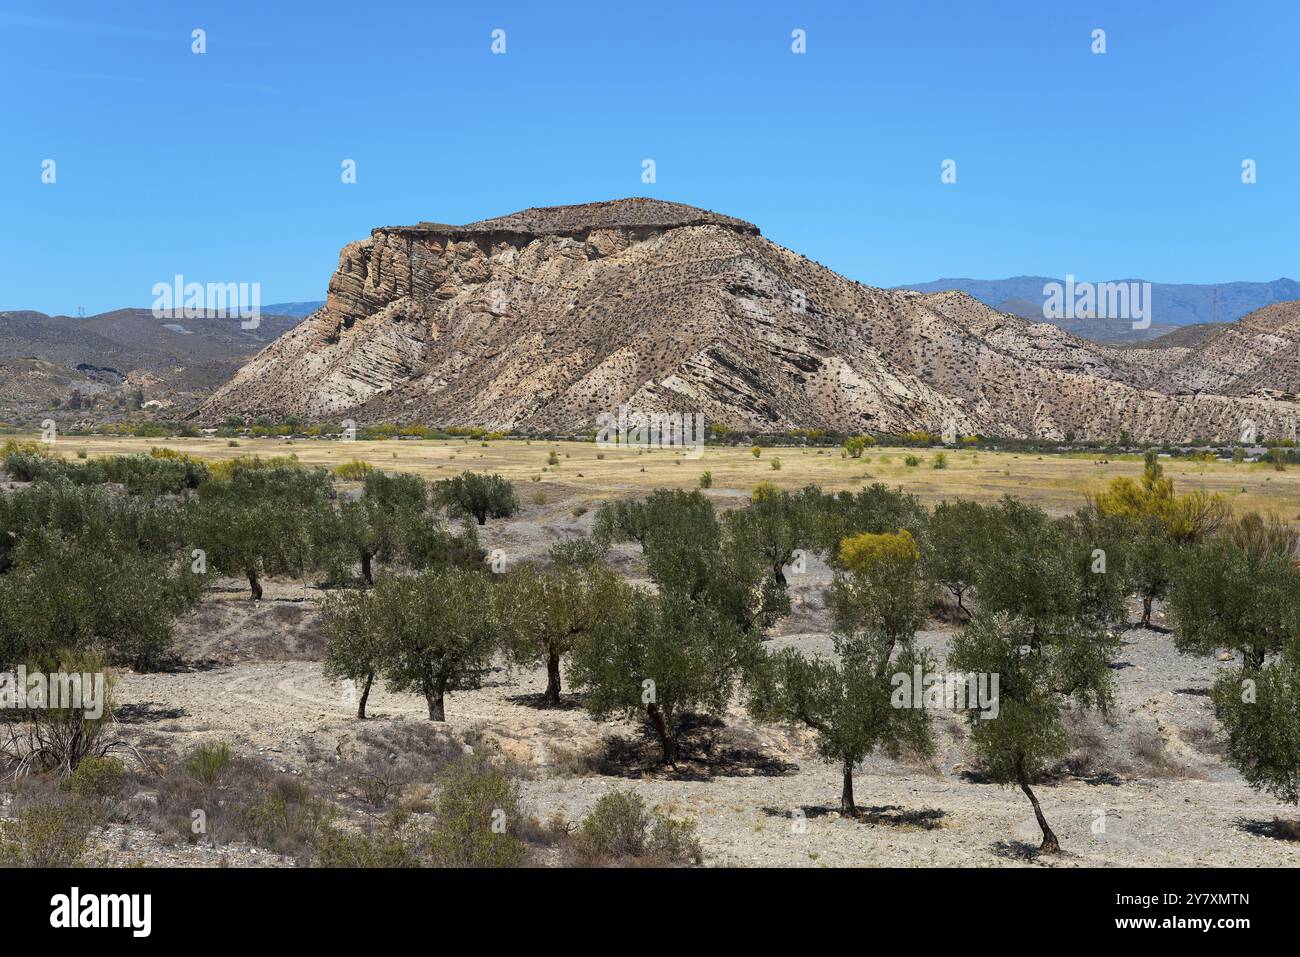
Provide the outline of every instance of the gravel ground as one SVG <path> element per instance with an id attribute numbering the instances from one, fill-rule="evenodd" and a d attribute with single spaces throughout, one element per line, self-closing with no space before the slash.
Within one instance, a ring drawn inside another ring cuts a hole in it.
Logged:
<path id="1" fill-rule="evenodd" d="M 479 689 L 449 695 L 446 733 L 506 754 L 524 771 L 527 803 L 542 818 L 558 812 L 575 821 L 611 788 L 632 786 L 664 811 L 696 819 L 708 862 L 715 865 L 844 866 L 1027 866 L 1039 836 L 1029 805 L 1019 791 L 968 778 L 964 723 L 948 712 L 934 716 L 939 751 L 931 762 L 871 757 L 856 774 L 856 798 L 869 813 L 865 822 L 839 817 L 840 769 L 817 758 L 810 736 L 779 728 L 754 726 L 738 708 L 725 715 L 725 726 L 702 729 L 698 741 L 712 741 L 718 771 L 706 777 L 693 766 L 679 775 L 630 761 L 615 774 L 593 773 L 580 758 L 601 751 L 608 736 L 644 741 L 639 728 L 625 722 L 595 723 L 581 708 L 541 709 L 530 699 L 544 687 L 544 673 L 499 670 Z M 1042 866 L 1280 866 L 1300 864 L 1300 844 L 1268 837 L 1268 822 L 1297 812 L 1248 788 L 1218 754 L 1214 739 L 1192 731 L 1213 728 L 1211 706 L 1205 693 L 1220 662 L 1177 655 L 1166 633 L 1131 630 L 1115 663 L 1118 701 L 1108 722 L 1090 716 L 1075 723 L 1078 746 L 1071 763 L 1088 770 L 1047 780 L 1035 788 L 1067 854 Z M 329 765 L 348 753 L 360 727 L 344 688 L 324 679 L 316 660 L 211 662 L 212 642 L 204 641 L 205 664 L 195 670 L 121 676 L 119 687 L 129 738 L 182 752 L 202 740 L 230 739 L 241 752 L 257 754 L 278 768 L 329 782 Z M 369 729 L 425 720 L 424 700 L 377 687 L 371 696 Z M 232 616 L 246 608 L 247 642 L 260 645 L 281 620 L 274 600 L 221 611 Z M 824 630 L 783 634 L 769 646 L 794 645 L 809 653 L 830 653 L 830 637 Z M 925 631 L 921 642 L 941 656 L 952 630 Z M 173 855 L 203 854 L 200 864 L 219 863 L 211 850 L 176 849 Z M 816 603 L 816 584 L 797 586 L 804 604 Z M 264 863 L 234 850 L 230 864 Z M 294 643 L 313 644 L 295 631 Z M 240 644 L 238 627 L 226 639 Z"/>
<path id="2" fill-rule="evenodd" d="M 1117 702 L 1109 717 L 1073 716 L 1074 752 L 1055 774 L 1034 788 L 1067 854 L 1037 861 L 1032 853 L 1040 838 L 1029 804 L 1019 790 L 985 783 L 972 774 L 964 721 L 948 711 L 933 715 L 937 752 L 931 760 L 871 758 L 856 772 L 855 793 L 866 819 L 844 819 L 837 813 L 841 771 L 818 757 L 808 732 L 753 724 L 739 707 L 690 734 L 690 746 L 710 749 L 711 761 L 687 763 L 676 773 L 653 767 L 654 748 L 640 727 L 624 722 L 595 723 L 570 695 L 565 707 L 550 710 L 535 704 L 545 682 L 543 672 L 495 670 L 481 689 L 450 693 L 443 734 L 458 746 L 500 751 L 520 770 L 529 810 L 543 818 L 556 813 L 577 821 L 610 789 L 631 786 L 664 811 L 696 820 L 708 864 L 740 866 L 1292 866 L 1300 864 L 1300 844 L 1271 837 L 1272 819 L 1300 814 L 1249 788 L 1224 760 L 1207 691 L 1223 661 L 1178 655 L 1162 630 L 1131 629 L 1114 663 Z M 152 674 L 122 673 L 117 687 L 125 737 L 144 749 L 181 754 L 205 740 L 223 740 L 281 770 L 305 776 L 326 792 L 342 787 L 336 765 L 357 753 L 359 734 L 427 725 L 424 700 L 375 686 L 364 726 L 356 720 L 354 698 L 322 676 L 317 590 L 295 582 L 269 582 L 263 603 L 248 602 L 241 581 L 223 582 L 181 626 L 176 669 Z M 148 833 L 117 828 L 101 841 L 104 862 L 213 866 L 271 866 L 288 862 L 253 848 L 172 847 Z M 502 548 L 510 562 L 542 557 L 552 542 L 589 531 L 594 512 L 576 515 L 563 504 L 531 505 L 517 519 L 480 530 L 485 549 Z M 791 577 L 792 613 L 775 627 L 767 647 L 794 646 L 811 655 L 832 653 L 825 593 L 831 572 L 811 557 L 805 573 Z M 618 545 L 609 556 L 612 566 L 633 581 L 645 580 L 637 549 Z M 954 629 L 936 623 L 918 638 L 941 661 Z"/>

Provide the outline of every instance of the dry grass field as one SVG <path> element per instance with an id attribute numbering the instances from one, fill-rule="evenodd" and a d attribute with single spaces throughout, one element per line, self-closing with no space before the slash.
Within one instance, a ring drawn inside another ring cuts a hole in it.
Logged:
<path id="1" fill-rule="evenodd" d="M 702 472 L 710 471 L 714 489 L 747 493 L 761 480 L 792 489 L 813 483 L 827 490 L 856 489 L 876 481 L 909 489 L 927 503 L 958 497 L 990 501 L 1009 493 L 1058 514 L 1071 511 L 1116 476 L 1139 477 L 1143 465 L 1138 455 L 1106 459 L 1087 454 L 1063 455 L 962 450 L 946 452 L 947 468 L 932 468 L 938 450 L 879 446 L 855 460 L 843 458 L 838 448 L 765 448 L 757 459 L 747 447 L 707 447 L 698 459 L 671 451 L 601 450 L 592 443 L 512 440 L 401 440 L 344 442 L 323 440 L 241 439 L 233 448 L 225 438 L 161 439 L 68 436 L 58 440 L 57 451 L 72 458 L 81 452 L 94 456 L 146 452 L 157 445 L 213 460 L 246 455 L 296 455 L 304 464 L 334 467 L 357 458 L 381 469 L 415 472 L 433 480 L 467 470 L 498 472 L 515 483 L 522 499 L 533 500 L 539 492 L 551 500 L 588 505 L 609 498 L 644 495 L 659 487 L 697 487 Z M 1170 458 L 1162 463 L 1180 493 L 1196 488 L 1224 494 L 1236 510 L 1275 513 L 1292 522 L 1300 521 L 1300 467 L 1279 471 L 1266 464 L 1206 462 Z M 550 451 L 558 453 L 559 466 L 547 466 Z M 916 467 L 904 464 L 912 454 L 922 460 Z"/>

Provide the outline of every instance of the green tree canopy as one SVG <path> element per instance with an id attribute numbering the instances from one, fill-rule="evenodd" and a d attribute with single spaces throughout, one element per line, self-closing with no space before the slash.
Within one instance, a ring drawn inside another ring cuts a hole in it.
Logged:
<path id="1" fill-rule="evenodd" d="M 390 690 L 419 693 L 426 699 L 430 721 L 445 721 L 445 696 L 448 691 L 476 688 L 490 663 L 499 631 L 492 582 L 486 573 L 453 566 L 410 576 L 390 576 L 380 579 L 372 591 L 372 610 L 377 626 L 386 637 L 385 673 Z"/>
<path id="2" fill-rule="evenodd" d="M 726 707 L 741 675 L 754 663 L 758 647 L 738 626 L 708 603 L 694 601 L 678 591 L 657 594 L 622 584 L 615 587 L 607 608 L 597 618 L 589 635 L 572 650 L 570 682 L 587 693 L 584 704 L 597 718 L 614 714 L 645 718 L 661 744 L 663 760 L 675 766 L 677 758 L 677 724 L 684 712 L 698 710 L 718 714 Z"/>
<path id="3" fill-rule="evenodd" d="M 1062 708 L 1069 699 L 1079 708 L 1096 707 L 1105 714 L 1112 702 L 1112 677 L 1109 664 L 1119 640 L 1080 621 L 1062 625 L 1052 631 L 1050 643 L 1043 640 L 1044 632 L 1030 620 L 982 610 L 954 639 L 947 659 L 949 667 L 957 672 L 999 676 L 998 713 L 992 720 L 973 708 L 967 711 L 974 747 L 984 772 L 995 782 L 1018 785 L 1030 802 L 1043 835 L 1040 852 L 1057 853 L 1061 845 L 1047 821 L 1031 784 L 1052 762 L 1069 752 Z"/>
<path id="4" fill-rule="evenodd" d="M 445 506 L 454 514 L 472 516 L 480 527 L 485 525 L 488 518 L 508 518 L 518 511 L 519 505 L 513 486 L 509 481 L 497 474 L 487 474 L 465 471 L 461 475 L 436 483 L 434 492 L 439 502 Z"/>

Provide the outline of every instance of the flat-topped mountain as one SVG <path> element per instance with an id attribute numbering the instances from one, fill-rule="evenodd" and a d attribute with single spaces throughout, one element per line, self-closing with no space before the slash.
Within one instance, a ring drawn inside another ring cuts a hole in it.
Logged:
<path id="1" fill-rule="evenodd" d="M 658 230 L 690 226 L 717 226 L 756 236 L 761 232 L 755 225 L 738 219 L 682 204 L 645 198 L 629 198 L 618 200 L 570 206 L 533 208 L 460 226 L 428 222 L 406 227 L 383 227 L 373 232 L 391 232 L 410 235 L 465 235 L 517 234 L 522 236 L 575 235 L 605 229 L 625 230 L 650 229 Z"/>
<path id="2" fill-rule="evenodd" d="M 580 430 L 622 405 L 645 411 L 703 412 L 707 421 L 762 432 L 821 426 L 843 431 L 955 430 L 986 435 L 1113 438 L 1126 431 L 1141 441 L 1238 437 L 1247 419 L 1264 435 L 1294 434 L 1299 410 L 1291 387 L 1262 393 L 1256 380 L 1296 355 L 1289 331 L 1263 341 L 1242 320 L 1188 348 L 1114 348 L 1083 340 L 1054 327 L 997 311 L 960 292 L 925 293 L 865 287 L 765 239 L 750 223 L 692 207 L 644 198 L 531 210 L 461 226 L 430 223 L 378 229 L 343 249 L 323 307 L 259 354 L 201 407 L 196 417 L 208 422 L 233 414 L 474 425 L 545 430 Z M 1203 384 L 1192 373 L 1201 350 L 1219 358 Z"/>

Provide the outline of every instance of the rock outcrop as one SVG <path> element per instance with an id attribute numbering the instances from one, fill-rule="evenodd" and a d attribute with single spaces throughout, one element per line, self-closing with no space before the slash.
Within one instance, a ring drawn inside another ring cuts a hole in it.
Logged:
<path id="1" fill-rule="evenodd" d="M 644 198 L 577 206 L 536 209 L 462 226 L 431 223 L 374 229 L 370 238 L 344 247 L 323 308 L 260 353 L 198 410 L 207 421 L 237 414 L 578 431 L 622 405 L 645 411 L 702 412 L 710 423 L 766 431 L 813 427 L 889 432 L 950 429 L 987 435 L 1110 438 L 1125 430 L 1139 440 L 1237 438 L 1247 420 L 1265 435 L 1295 434 L 1296 322 L 1255 330 L 1256 313 L 1190 349 L 1111 348 L 989 308 L 961 292 L 922 293 L 865 287 L 765 239 L 753 224 L 691 207 Z M 1282 369 L 1291 377 L 1271 392 L 1263 383 Z M 1212 367 L 1197 373 L 1200 353 Z"/>

